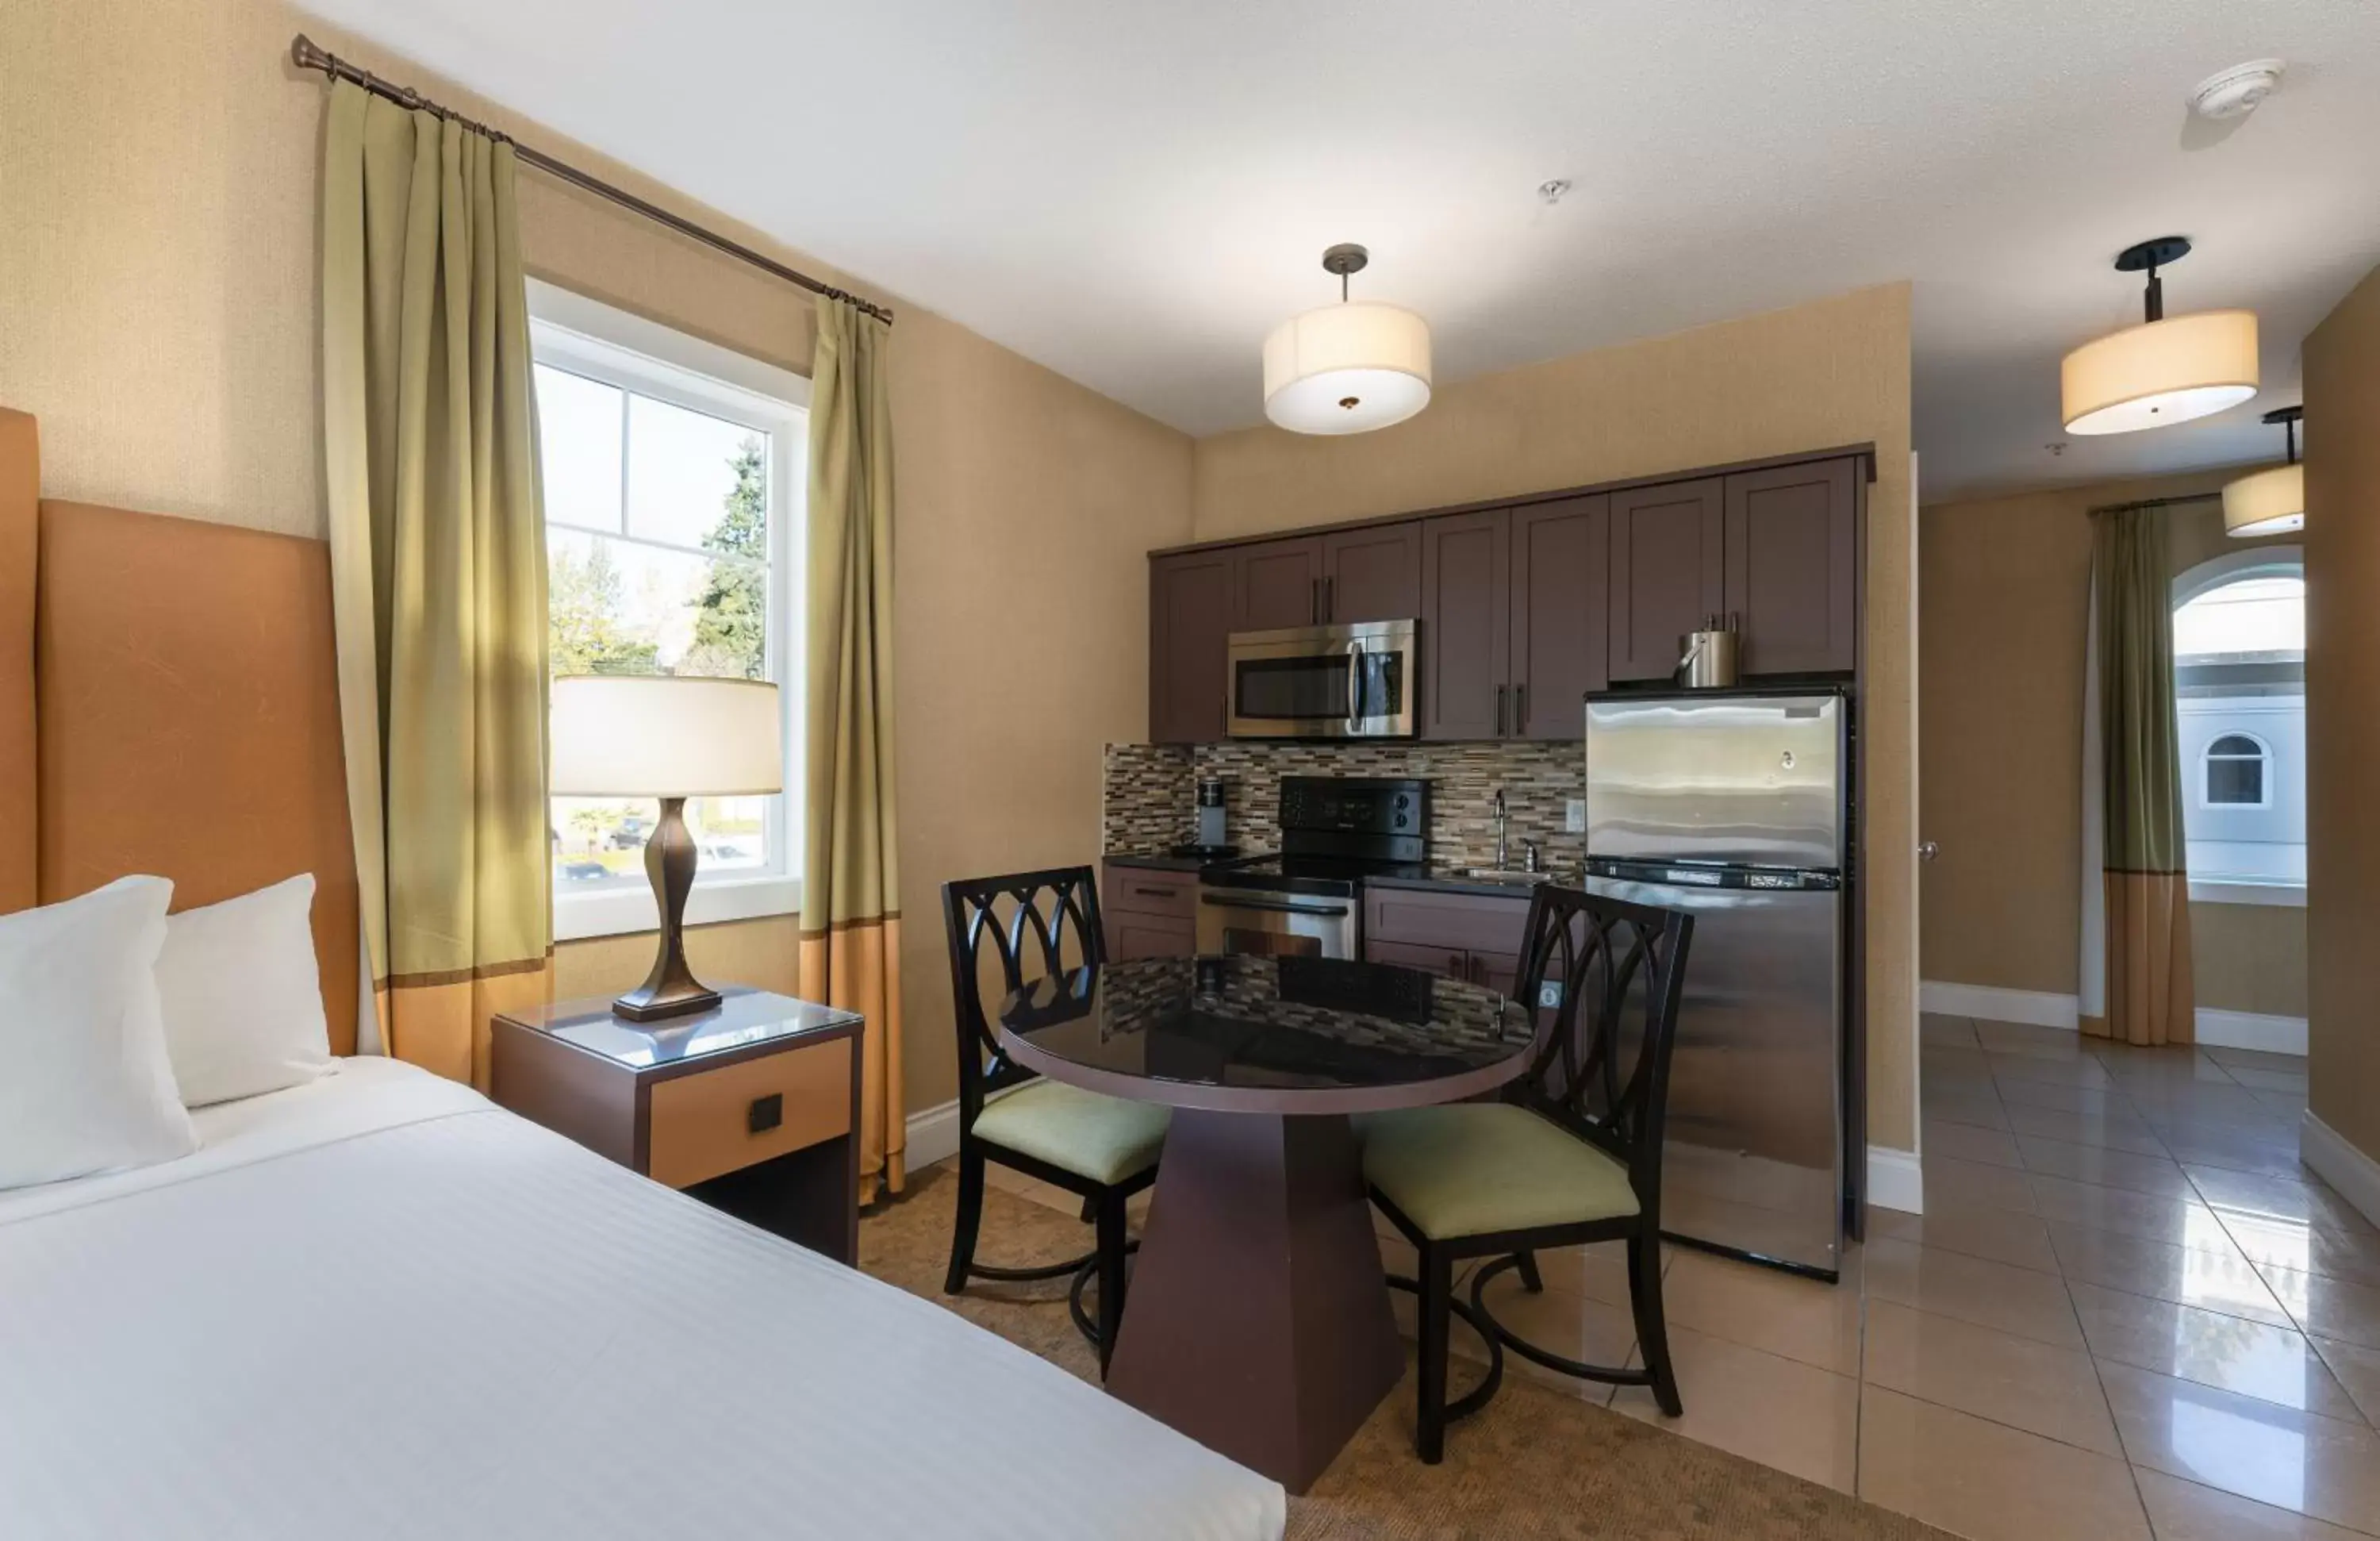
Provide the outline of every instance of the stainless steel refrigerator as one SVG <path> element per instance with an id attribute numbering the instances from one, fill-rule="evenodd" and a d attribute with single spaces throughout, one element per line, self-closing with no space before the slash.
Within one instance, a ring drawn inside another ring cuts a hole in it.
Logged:
<path id="1" fill-rule="evenodd" d="M 1830 1279 L 1838 1276 L 1852 1192 L 1847 1186 L 1849 853 L 1852 849 L 1848 700 L 1840 692 L 1802 687 L 1603 696 L 1588 699 L 1585 733 L 1588 889 L 1694 915 L 1670 1086 L 1661 1201 L 1663 1230 L 1677 1240 Z"/>

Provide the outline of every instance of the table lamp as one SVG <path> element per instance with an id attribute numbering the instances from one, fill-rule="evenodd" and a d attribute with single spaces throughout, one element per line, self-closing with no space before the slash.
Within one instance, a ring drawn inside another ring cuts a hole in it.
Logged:
<path id="1" fill-rule="evenodd" d="M 765 795 L 783 788 L 783 731 L 777 686 L 765 681 L 674 675 L 578 675 L 554 679 L 551 693 L 551 793 L 557 796 L 658 797 L 661 815 L 645 845 L 645 864 L 660 914 L 659 951 L 645 983 L 613 1001 L 615 1014 L 641 1023 L 714 1009 L 722 997 L 694 977 L 686 960 L 682 935 L 685 908 L 697 868 L 698 850 L 682 819 L 687 796 Z"/>

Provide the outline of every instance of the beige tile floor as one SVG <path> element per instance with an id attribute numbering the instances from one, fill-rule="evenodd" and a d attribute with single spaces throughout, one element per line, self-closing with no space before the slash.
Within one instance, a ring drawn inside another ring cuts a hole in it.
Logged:
<path id="1" fill-rule="evenodd" d="M 2029 1026 L 1929 1015 L 1923 1025 L 1925 1215 L 1877 1211 L 1834 1288 L 1686 1249 L 1670 1249 L 1663 1286 L 1686 1416 L 1662 1421 L 1648 1394 L 1574 1382 L 1509 1357 L 1508 1369 L 1982 1541 L 2154 1537 L 2160 1541 L 2307 1541 L 2380 1534 L 2380 1233 L 2296 1160 L 2305 1062 L 2249 1051 L 2131 1049 Z M 1608 1248 L 1543 1257 L 1547 1292 L 1530 1298 L 1507 1273 L 1488 1292 L 1507 1325 L 1569 1356 L 1634 1362 L 1624 1276 Z M 1411 1259 L 1382 1220 L 1384 1257 L 1398 1270 Z"/>

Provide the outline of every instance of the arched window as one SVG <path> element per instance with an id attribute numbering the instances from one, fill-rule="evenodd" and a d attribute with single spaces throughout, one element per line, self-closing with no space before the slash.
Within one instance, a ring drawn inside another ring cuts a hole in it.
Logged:
<path id="1" fill-rule="evenodd" d="M 2301 551 L 2290 545 L 2265 545 L 2233 552 L 2185 572 L 2173 582 L 2173 643 L 2179 755 L 2189 870 L 2195 896 L 2234 902 L 2301 903 L 2305 868 L 2304 580 Z"/>
<path id="2" fill-rule="evenodd" d="M 2261 807 L 2270 806 L 2270 748 L 2260 739 L 2249 734 L 2227 733 L 2211 740 L 2202 756 L 2201 798 L 2207 807 Z"/>

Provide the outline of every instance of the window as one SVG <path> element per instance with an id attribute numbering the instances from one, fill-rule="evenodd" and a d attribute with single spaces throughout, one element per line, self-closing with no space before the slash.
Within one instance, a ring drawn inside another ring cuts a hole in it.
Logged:
<path id="1" fill-rule="evenodd" d="M 2212 740 L 2202 758 L 2201 798 L 2209 807 L 2266 807 L 2270 803 L 2267 790 L 2270 750 L 2254 736 L 2239 734 L 2228 734 Z"/>
<path id="2" fill-rule="evenodd" d="M 682 673 L 777 680 L 786 714 L 788 776 L 798 776 L 801 501 L 805 477 L 807 382 L 796 376 L 532 280 L 532 350 L 548 540 L 551 664 L 555 673 Z M 553 798 L 551 824 L 558 938 L 647 929 L 657 923 L 642 853 L 658 809 L 651 799 Z M 686 811 L 700 857 L 687 919 L 708 921 L 798 909 L 798 788 L 791 795 L 690 799 Z"/>
<path id="3" fill-rule="evenodd" d="M 2191 570 L 2175 581 L 2173 626 L 2178 728 L 2189 874 L 2193 898 L 2233 903 L 2302 904 L 2305 872 L 2304 586 L 2301 553 L 2291 546 L 2263 546 L 2237 552 Z"/>

